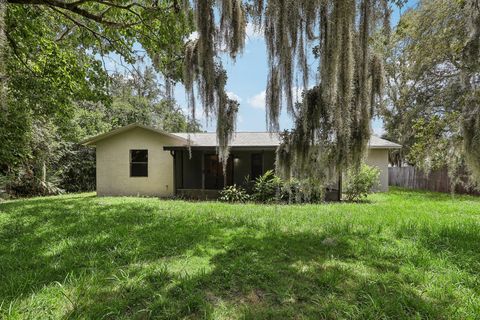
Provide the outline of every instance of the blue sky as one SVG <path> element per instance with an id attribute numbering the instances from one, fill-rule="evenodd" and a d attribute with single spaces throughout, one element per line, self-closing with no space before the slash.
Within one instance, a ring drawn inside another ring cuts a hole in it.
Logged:
<path id="1" fill-rule="evenodd" d="M 261 34 L 255 33 L 253 29 L 247 26 L 248 35 L 244 52 L 234 62 L 227 57 L 222 58 L 224 66 L 228 74 L 227 90 L 230 96 L 236 99 L 240 102 L 240 107 L 237 125 L 237 131 L 266 131 L 265 114 L 265 108 L 264 104 L 266 83 L 268 72 L 266 49 L 264 40 Z M 392 25 L 396 25 L 402 12 L 416 4 L 418 0 L 409 0 L 401 10 L 397 7 L 393 6 Z M 186 105 L 185 92 L 181 84 L 177 84 L 175 91 L 175 97 L 179 105 L 186 110 Z M 280 118 L 280 129 L 286 129 L 291 128 L 292 123 L 290 118 L 283 112 Z M 204 130 L 211 131 L 215 131 L 215 123 L 206 124 L 204 117 L 198 112 L 197 117 L 201 122 Z M 383 122 L 379 119 L 375 119 L 372 123 L 373 131 L 377 134 L 382 134 L 383 130 Z M 316 64 L 312 64 L 312 71 L 316 68 Z M 309 78 L 314 78 L 313 73 Z"/>

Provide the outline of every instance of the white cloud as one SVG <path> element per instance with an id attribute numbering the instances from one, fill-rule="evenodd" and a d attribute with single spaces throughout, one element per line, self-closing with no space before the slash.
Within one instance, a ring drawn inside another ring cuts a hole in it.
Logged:
<path id="1" fill-rule="evenodd" d="M 246 27 L 246 31 L 247 41 L 252 40 L 256 40 L 263 39 L 264 37 L 263 30 L 259 30 L 259 29 L 255 27 L 253 23 L 247 23 Z"/>
<path id="2" fill-rule="evenodd" d="M 266 101 L 266 92 L 265 90 L 248 99 L 248 101 L 249 105 L 255 108 L 262 109 L 266 108 L 265 107 Z M 293 101 L 294 103 L 299 102 L 303 99 L 302 98 L 303 87 L 294 87 L 292 88 L 293 94 Z"/>
<path id="3" fill-rule="evenodd" d="M 265 108 L 266 98 L 266 91 L 264 90 L 258 94 L 248 99 L 248 104 L 254 108 L 260 109 L 264 109 Z"/>
<path id="4" fill-rule="evenodd" d="M 198 39 L 199 37 L 199 35 L 197 31 L 192 32 L 189 36 L 188 35 L 187 41 L 193 41 Z"/>
<path id="5" fill-rule="evenodd" d="M 231 99 L 235 100 L 240 103 L 242 100 L 242 98 L 238 96 L 238 95 L 233 92 L 229 92 L 231 91 L 227 92 L 226 91 L 227 96 Z"/>

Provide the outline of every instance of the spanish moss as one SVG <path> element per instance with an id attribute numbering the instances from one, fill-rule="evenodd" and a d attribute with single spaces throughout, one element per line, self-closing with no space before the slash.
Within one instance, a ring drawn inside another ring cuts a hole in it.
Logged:
<path id="1" fill-rule="evenodd" d="M 463 85 L 469 94 L 464 102 L 463 111 L 463 126 L 464 146 L 466 157 L 466 161 L 476 183 L 480 186 L 480 80 L 479 76 L 480 44 L 480 0 L 469 0 L 467 2 L 471 13 L 469 22 L 470 30 L 470 38 L 464 49 L 463 56 L 463 61 L 464 65 L 462 71 Z"/>
<path id="2" fill-rule="evenodd" d="M 225 48 L 229 48 L 230 55 L 234 60 L 238 53 L 243 51 L 245 43 L 246 25 L 246 21 L 245 12 L 243 8 L 241 0 L 218 0 L 220 6 L 221 14 L 219 37 L 219 41 L 220 49 Z"/>
<path id="3" fill-rule="evenodd" d="M 189 108 L 194 120 L 195 118 L 195 85 L 202 104 L 203 111 L 208 121 L 213 118 L 217 118 L 217 137 L 219 158 L 222 162 L 225 170 L 228 157 L 228 145 L 232 138 L 235 127 L 236 115 L 239 105 L 228 99 L 225 88 L 227 78 L 226 73 L 222 66 L 217 51 L 227 51 L 233 59 L 243 50 L 245 42 L 246 26 L 246 18 L 243 3 L 239 0 L 197 0 L 193 1 L 196 29 L 198 33 L 198 39 L 191 41 L 186 44 L 183 73 L 186 90 L 189 103 Z M 220 9 L 220 29 L 215 26 L 215 4 Z"/>
<path id="4" fill-rule="evenodd" d="M 372 33 L 381 30 L 389 34 L 389 8 L 387 0 L 347 0 L 343 1 L 323 0 L 252 0 L 245 4 L 240 0 L 194 0 L 193 5 L 198 39 L 187 43 L 185 52 L 184 77 L 191 113 L 195 115 L 195 86 L 207 119 L 217 118 L 217 137 L 219 157 L 225 166 L 228 158 L 228 145 L 233 136 L 238 104 L 228 99 L 225 92 L 226 74 L 220 63 L 219 52 L 227 52 L 233 60 L 244 48 L 247 22 L 246 7 L 255 30 L 264 30 L 269 68 L 266 92 L 266 117 L 268 131 L 279 132 L 279 119 L 283 109 L 293 118 L 295 125 L 294 129 L 282 135 L 283 142 L 278 151 L 277 168 L 285 178 L 301 178 L 312 177 L 321 184 L 326 184 L 336 173 L 351 167 L 358 167 L 364 156 L 370 136 L 370 125 L 375 105 L 379 103 L 383 84 L 383 59 L 372 51 L 370 38 Z M 294 91 L 299 87 L 297 78 L 305 91 L 303 103 L 294 103 Z M 310 71 L 309 53 L 316 46 L 318 66 Z M 315 72 L 316 86 L 309 90 L 311 74 Z"/>
<path id="5" fill-rule="evenodd" d="M 315 24 L 319 26 L 318 36 L 312 37 L 319 40 L 319 82 L 317 86 L 305 92 L 302 103 L 298 103 L 292 113 L 296 123 L 292 131 L 282 134 L 283 141 L 277 152 L 277 166 L 279 173 L 284 179 L 295 178 L 301 180 L 308 179 L 323 187 L 327 186 L 335 181 L 339 172 L 343 172 L 352 167 L 358 168 L 365 155 L 371 133 L 370 125 L 375 105 L 379 104 L 383 85 L 383 59 L 374 53 L 369 43 L 371 34 L 379 23 L 375 20 L 385 18 L 375 9 L 379 4 L 375 0 L 347 1 L 318 1 L 315 10 Z M 270 77 L 268 88 L 272 91 L 279 87 L 285 89 L 286 83 L 290 81 L 290 77 L 280 76 L 283 85 L 275 82 Z M 297 29 L 304 33 L 299 39 L 311 39 L 312 35 L 305 31 L 312 27 L 308 25 L 303 25 Z M 280 51 L 273 54 L 273 60 L 281 64 L 287 57 Z M 304 55 L 298 49 L 303 45 L 292 49 L 299 57 Z M 309 70 L 299 68 L 301 75 Z M 278 124 L 270 124 L 270 128 L 278 128 Z M 285 96 L 288 110 L 288 92 Z M 270 116 L 269 121 L 275 121 L 274 117 Z M 274 116 L 280 112 L 275 110 Z"/>
<path id="6" fill-rule="evenodd" d="M 239 103 L 235 100 L 229 99 L 227 97 L 226 103 L 220 104 L 219 107 L 219 111 L 217 117 L 217 131 L 218 149 L 219 160 L 223 166 L 224 177 L 226 178 L 226 171 L 229 155 L 229 144 L 233 137 L 235 133 L 236 129 L 236 125 L 237 115 L 239 107 Z"/>
<path id="7" fill-rule="evenodd" d="M 5 21 L 6 11 L 6 4 L 5 0 L 0 0 L 0 110 L 5 110 L 6 98 L 7 84 L 7 80 L 5 68 L 5 63 L 6 39 Z"/>

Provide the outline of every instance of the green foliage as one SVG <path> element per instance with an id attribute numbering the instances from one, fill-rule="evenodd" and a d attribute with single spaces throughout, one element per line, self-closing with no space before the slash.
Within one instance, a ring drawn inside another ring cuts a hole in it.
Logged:
<path id="1" fill-rule="evenodd" d="M 246 178 L 245 185 L 253 200 L 262 203 L 268 203 L 276 201 L 292 204 L 309 203 L 316 203 L 324 200 L 325 189 L 319 186 L 309 179 L 302 180 L 298 180 L 294 178 L 287 180 L 283 180 L 279 177 L 271 169 L 259 177 L 252 181 L 249 177 Z"/>
<path id="2" fill-rule="evenodd" d="M 284 181 L 281 187 L 281 195 L 282 199 L 283 199 L 289 203 L 301 203 L 303 202 L 302 191 L 302 185 L 300 181 L 294 178 L 291 179 L 287 181 Z"/>
<path id="3" fill-rule="evenodd" d="M 48 118 L 60 123 L 72 115 L 74 100 L 107 101 L 106 90 L 107 75 L 103 68 L 102 63 L 87 51 L 87 45 L 81 42 L 85 39 L 77 39 L 72 36 L 61 41 L 57 40 L 65 26 L 61 25 L 62 20 L 41 7 L 21 6 L 9 6 L 7 12 L 7 21 L 8 39 L 10 47 L 9 54 L 6 58 L 10 104 L 17 105 L 26 105 L 31 113 L 37 117 L 48 116 Z"/>
<path id="4" fill-rule="evenodd" d="M 1 177 L 0 182 L 0 189 L 3 189 L 9 197 L 22 197 L 39 196 L 56 195 L 64 193 L 64 190 L 58 187 L 58 181 L 52 180 L 45 180 L 38 178 L 36 172 L 27 168 L 26 170 L 22 170 L 15 174 L 8 174 Z"/>
<path id="5" fill-rule="evenodd" d="M 91 194 L 57 196 L 0 203 L 0 302 L 0 319 L 129 319 L 133 318 L 172 319 L 346 319 L 477 319 L 480 306 L 480 264 L 480 197 L 460 196 L 453 199 L 447 194 L 392 189 L 389 193 L 373 194 L 370 204 L 349 203 L 320 205 L 267 206 L 252 204 L 228 204 L 217 202 L 191 202 L 140 198 L 96 197 Z"/>
<path id="6" fill-rule="evenodd" d="M 107 1 L 88 0 L 76 2 L 26 0 L 20 2 L 24 5 L 12 4 L 8 5 L 8 14 L 18 22 L 13 27 L 23 29 L 29 34 L 36 31 L 34 21 L 25 20 L 20 16 L 22 12 L 44 17 L 48 24 L 49 29 L 42 29 L 40 24 L 38 31 L 55 34 L 56 42 L 80 49 L 86 49 L 93 55 L 104 56 L 110 53 L 115 53 L 122 57 L 128 64 L 133 64 L 138 57 L 134 44 L 140 44 L 154 63 L 157 70 L 163 71 L 175 79 L 179 79 L 181 67 L 178 57 L 183 53 L 183 39 L 192 32 L 192 17 L 189 10 L 183 10 L 178 3 L 167 0 L 157 1 L 140 0 L 133 3 L 127 0 Z M 22 43 L 21 39 L 14 38 L 14 42 L 20 49 Z"/>
<path id="7" fill-rule="evenodd" d="M 265 203 L 273 202 L 274 201 L 279 200 L 280 192 L 282 185 L 282 180 L 277 176 L 275 174 L 272 170 L 268 170 L 261 176 L 255 179 L 253 187 L 253 191 L 252 198 L 257 201 Z"/>
<path id="8" fill-rule="evenodd" d="M 83 146 L 73 143 L 65 143 L 61 152 L 61 156 L 53 169 L 56 173 L 59 179 L 59 187 L 68 192 L 75 192 L 94 191 L 96 187 L 96 174 L 95 149 Z"/>
<path id="9" fill-rule="evenodd" d="M 181 10 L 176 3 L 172 5 L 167 1 L 156 2 L 140 1 L 130 4 L 123 0 L 106 2 L 84 1 L 66 3 L 55 1 L 28 1 L 0 6 L 0 74 L 1 80 L 0 141 L 3 146 L 0 151 L 0 173 L 6 175 L 26 196 L 31 189 L 34 194 L 51 191 L 41 185 L 47 183 L 59 184 L 70 191 L 91 190 L 94 182 L 94 169 L 91 151 L 81 150 L 76 143 L 85 138 L 131 122 L 139 122 L 171 131 L 199 130 L 198 122 L 190 122 L 160 86 L 157 71 L 162 71 L 168 78 L 179 80 L 181 76 L 181 56 L 183 52 L 184 38 L 192 32 L 190 14 Z M 139 43 L 153 62 L 156 69 L 137 70 L 129 80 L 123 75 L 111 77 L 106 71 L 104 57 L 114 52 L 129 65 L 142 59 L 133 47 Z"/>
<path id="10" fill-rule="evenodd" d="M 316 203 L 324 201 L 325 189 L 319 186 L 310 180 L 303 180 L 301 181 L 294 178 L 282 182 L 281 189 L 281 199 L 289 203 Z"/>
<path id="11" fill-rule="evenodd" d="M 377 168 L 373 167 L 363 164 L 358 170 L 352 169 L 347 172 L 346 178 L 343 190 L 343 192 L 347 201 L 362 201 L 366 199 L 369 194 L 373 192 L 373 188 L 379 184 L 379 176 L 380 172 Z"/>
<path id="12" fill-rule="evenodd" d="M 459 112 L 452 112 L 443 116 L 435 115 L 431 116 L 428 121 L 424 118 L 420 118 L 413 122 L 412 130 L 414 133 L 414 142 L 411 146 L 409 152 L 406 156 L 408 162 L 416 164 L 416 166 L 425 170 L 426 172 L 447 167 L 451 170 L 455 170 L 463 164 L 462 159 L 463 155 L 460 150 L 462 142 L 462 135 L 459 121 L 458 120 L 460 116 Z M 454 154 L 450 153 L 456 150 Z"/>
<path id="13" fill-rule="evenodd" d="M 78 146 L 78 142 L 88 137 L 134 122 L 138 122 L 168 131 L 198 131 L 200 127 L 198 123 L 189 121 L 180 108 L 172 100 L 164 98 L 160 86 L 155 80 L 153 69 L 139 70 L 133 79 L 124 75 L 116 74 L 110 78 L 112 103 L 107 102 L 86 100 L 72 101 L 69 114 L 61 118 L 54 116 L 50 119 L 22 105 L 8 104 L 8 112 L 0 115 L 0 121 L 4 122 L 5 126 L 0 127 L 0 137 L 7 148 L 0 149 L 0 165 L 1 173 L 7 174 L 15 188 L 8 188 L 17 196 L 21 195 L 28 196 L 40 194 L 44 190 L 48 195 L 52 192 L 40 185 L 46 181 L 69 192 L 88 191 L 95 189 L 95 154 L 93 149 Z M 36 179 L 18 179 L 17 176 L 28 170 Z M 46 172 L 44 177 L 44 167 Z"/>
<path id="14" fill-rule="evenodd" d="M 11 167 L 16 167 L 24 161 L 29 153 L 29 142 L 31 138 L 31 122 L 32 120 L 26 106 L 13 106 L 8 103 L 3 112 L 0 112 L 0 139 L 2 146 L 0 149 L 0 173 L 4 173 Z"/>
<path id="15" fill-rule="evenodd" d="M 476 10 L 472 5 L 474 1 L 425 0 L 404 14 L 392 36 L 390 44 L 386 47 L 387 103 L 381 111 L 385 124 L 386 138 L 400 143 L 404 148 L 392 152 L 391 161 L 398 166 L 406 162 L 427 171 L 446 166 L 453 181 L 458 178 L 456 173 L 464 171 L 465 166 L 472 171 L 479 171 L 478 152 L 477 126 L 478 104 L 478 77 L 480 69 L 480 61 L 477 53 L 472 61 L 466 61 L 466 52 L 474 34 L 470 29 L 474 25 L 478 30 L 478 23 L 470 24 L 469 19 L 480 16 L 477 0 Z"/>
<path id="16" fill-rule="evenodd" d="M 225 187 L 220 193 L 219 201 L 228 202 L 234 203 L 239 202 L 244 202 L 249 201 L 250 197 L 243 188 L 234 184 L 235 185 Z"/>

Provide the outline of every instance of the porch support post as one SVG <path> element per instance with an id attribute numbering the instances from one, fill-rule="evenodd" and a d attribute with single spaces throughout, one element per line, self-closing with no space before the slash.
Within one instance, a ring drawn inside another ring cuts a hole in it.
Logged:
<path id="1" fill-rule="evenodd" d="M 176 171 L 177 165 L 176 160 L 177 156 L 177 152 L 175 150 L 171 150 L 170 153 L 172 155 L 173 159 L 173 192 L 176 197 L 177 193 L 177 176 Z"/>
<path id="2" fill-rule="evenodd" d="M 342 174 L 341 169 L 338 176 L 338 201 L 341 201 L 342 199 Z"/>
<path id="3" fill-rule="evenodd" d="M 202 177 L 202 190 L 206 189 L 205 188 L 205 155 L 203 150 L 201 153 L 201 161 Z"/>
<path id="4" fill-rule="evenodd" d="M 184 187 L 184 150 L 182 150 L 180 151 L 181 161 L 181 166 L 180 187 L 182 190 Z"/>

